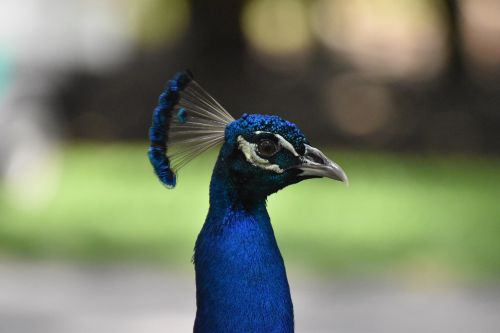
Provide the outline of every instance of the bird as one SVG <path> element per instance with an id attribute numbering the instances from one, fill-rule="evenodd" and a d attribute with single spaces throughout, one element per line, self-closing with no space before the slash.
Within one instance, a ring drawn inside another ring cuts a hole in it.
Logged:
<path id="1" fill-rule="evenodd" d="M 328 158 L 318 149 L 312 146 L 297 125 L 276 115 L 254 114 L 244 114 L 236 120 L 194 78 L 192 73 L 187 70 L 178 73 L 167 83 L 158 100 L 149 134 L 150 142 L 148 153 L 150 161 L 159 180 L 168 188 L 176 187 L 178 171 L 198 155 L 216 146 L 220 146 L 209 187 L 209 211 L 195 244 L 193 259 L 195 274 L 197 310 L 193 329 L 194 333 L 256 332 L 277 333 L 294 331 L 294 316 L 291 295 L 283 258 L 280 252 L 266 207 L 266 197 L 286 187 L 307 179 L 324 177 L 347 183 L 349 178 L 339 165 Z"/>

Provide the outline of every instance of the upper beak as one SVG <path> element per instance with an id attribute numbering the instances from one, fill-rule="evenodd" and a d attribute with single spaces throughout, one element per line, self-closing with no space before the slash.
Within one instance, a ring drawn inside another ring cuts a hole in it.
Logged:
<path id="1" fill-rule="evenodd" d="M 319 149 L 313 147 L 306 144 L 305 147 L 306 149 L 304 154 L 301 158 L 301 164 L 297 165 L 295 168 L 302 170 L 299 176 L 309 176 L 326 177 L 337 180 L 343 182 L 348 186 L 348 178 L 346 174 L 340 166 L 326 157 Z"/>

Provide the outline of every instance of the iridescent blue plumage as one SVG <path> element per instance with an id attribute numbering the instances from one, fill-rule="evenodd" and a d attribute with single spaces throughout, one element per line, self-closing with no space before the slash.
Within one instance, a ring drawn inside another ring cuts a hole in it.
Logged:
<path id="1" fill-rule="evenodd" d="M 205 91 L 194 81 L 192 75 L 188 70 L 177 74 L 173 79 L 169 81 L 159 98 L 158 104 L 154 111 L 152 123 L 149 134 L 150 139 L 149 158 L 160 181 L 170 189 L 176 186 L 176 171 L 202 152 L 223 141 L 224 127 L 234 119 Z M 172 146 L 181 146 L 177 152 L 171 150 Z"/>
<path id="2" fill-rule="evenodd" d="M 267 196 L 287 186 L 309 178 L 327 177 L 344 181 L 348 181 L 342 169 L 311 145 L 296 125 L 277 116 L 252 114 L 235 120 L 210 96 L 189 77 L 190 82 L 180 74 L 169 86 L 162 96 L 154 115 L 151 136 L 150 158 L 157 174 L 165 185 L 175 185 L 175 174 L 172 169 L 170 148 L 167 156 L 166 147 L 176 138 L 175 131 L 181 136 L 189 134 L 191 139 L 179 140 L 190 153 L 179 153 L 182 158 L 176 166 L 181 166 L 198 154 L 221 142 L 222 144 L 210 183 L 210 208 L 205 222 L 196 242 L 194 260 L 196 275 L 197 299 L 197 309 L 194 332 L 199 333 L 252 332 L 257 333 L 284 332 L 289 333 L 294 331 L 293 308 L 284 263 L 277 244 L 266 207 Z M 191 118 L 195 114 L 202 118 Z"/>
<path id="3" fill-rule="evenodd" d="M 154 111 L 152 125 L 150 129 L 149 135 L 151 143 L 148 154 L 149 158 L 160 181 L 168 187 L 174 187 L 176 184 L 176 176 L 171 167 L 169 159 L 166 155 L 167 145 L 168 130 L 170 126 L 171 116 L 171 112 L 173 108 L 179 100 L 179 90 L 181 90 L 191 81 L 192 77 L 189 72 L 181 72 L 176 75 L 174 79 L 170 80 L 159 98 L 158 104 Z"/>
<path id="4" fill-rule="evenodd" d="M 296 124 L 273 115 L 249 114 L 243 114 L 241 118 L 230 124 L 227 128 L 228 135 L 234 137 L 235 135 L 242 134 L 251 135 L 258 131 L 264 131 L 272 133 L 278 133 L 294 146 L 297 151 L 303 153 L 304 147 L 308 142 L 304 135 Z"/>
<path id="5" fill-rule="evenodd" d="M 177 113 L 177 119 L 179 122 L 180 123 L 184 124 L 186 122 L 187 112 L 185 108 L 180 108 Z"/>

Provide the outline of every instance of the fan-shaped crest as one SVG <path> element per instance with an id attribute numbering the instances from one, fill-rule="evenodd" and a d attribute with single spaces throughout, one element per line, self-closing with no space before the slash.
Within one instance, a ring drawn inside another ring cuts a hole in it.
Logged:
<path id="1" fill-rule="evenodd" d="M 160 181 L 168 187 L 173 188 L 176 184 L 176 172 L 197 156 L 224 141 L 224 133 L 226 125 L 235 120 L 223 107 L 194 80 L 192 75 L 188 70 L 177 74 L 167 85 L 159 98 L 158 104 L 154 111 L 152 125 L 150 129 L 150 139 L 149 158 Z"/>

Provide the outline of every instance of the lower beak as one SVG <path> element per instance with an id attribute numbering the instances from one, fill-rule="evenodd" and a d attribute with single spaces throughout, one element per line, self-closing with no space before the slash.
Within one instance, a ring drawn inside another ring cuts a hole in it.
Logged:
<path id="1" fill-rule="evenodd" d="M 301 159 L 301 164 L 297 165 L 295 168 L 302 171 L 298 176 L 326 177 L 343 182 L 348 186 L 348 178 L 346 174 L 339 165 L 329 159 L 318 149 L 313 147 L 306 144 L 305 147 L 305 152 Z"/>

